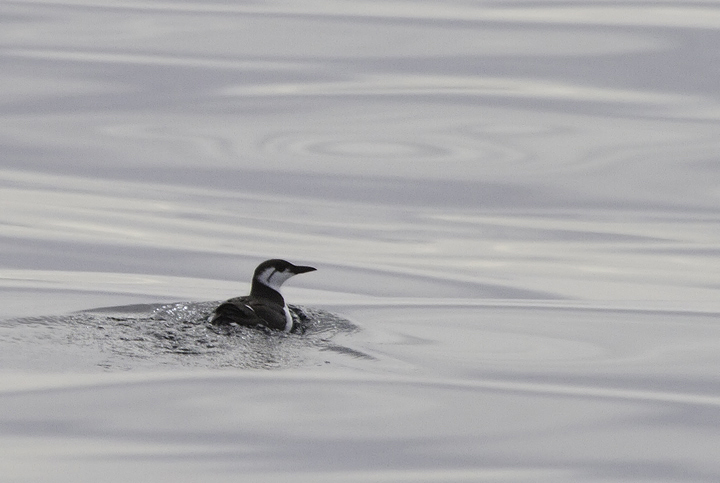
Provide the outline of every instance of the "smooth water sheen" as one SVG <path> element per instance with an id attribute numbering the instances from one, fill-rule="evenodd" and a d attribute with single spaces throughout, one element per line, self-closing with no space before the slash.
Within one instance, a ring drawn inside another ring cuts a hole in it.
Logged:
<path id="1" fill-rule="evenodd" d="M 720 82 L 720 6 L 715 2 L 503 1 L 187 1 L 19 0 L 0 2 L 0 474 L 2 482 L 154 481 L 257 482 L 694 481 L 720 481 Z M 287 299 L 312 317 L 303 335 L 210 327 L 206 321 L 217 301 L 248 292 L 251 273 L 260 260 L 279 257 L 318 268 L 283 287 Z"/>

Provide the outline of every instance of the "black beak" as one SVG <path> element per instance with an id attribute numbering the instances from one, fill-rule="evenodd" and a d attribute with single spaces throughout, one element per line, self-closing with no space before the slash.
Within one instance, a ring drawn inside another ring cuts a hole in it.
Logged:
<path id="1" fill-rule="evenodd" d="M 298 274 L 310 272 L 316 270 L 316 268 L 308 266 L 300 266 L 292 265 L 289 270 L 295 274 Z"/>

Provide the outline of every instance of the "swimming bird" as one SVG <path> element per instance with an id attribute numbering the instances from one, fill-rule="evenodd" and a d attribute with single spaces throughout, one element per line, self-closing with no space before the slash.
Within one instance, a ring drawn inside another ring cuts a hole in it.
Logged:
<path id="1" fill-rule="evenodd" d="M 263 262 L 255 269 L 249 295 L 229 299 L 217 307 L 210 321 L 213 325 L 229 325 L 234 324 L 246 326 L 263 326 L 273 329 L 288 332 L 293 330 L 293 319 L 289 309 L 280 291 L 281 285 L 292 276 L 316 270 L 314 267 L 293 265 L 292 263 L 279 259 L 272 259 Z"/>

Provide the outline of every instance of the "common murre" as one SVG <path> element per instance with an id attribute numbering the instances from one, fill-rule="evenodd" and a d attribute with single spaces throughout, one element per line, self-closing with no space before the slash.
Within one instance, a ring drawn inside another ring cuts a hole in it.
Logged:
<path id="1" fill-rule="evenodd" d="M 293 319 L 289 309 L 280 292 L 280 287 L 286 280 L 295 275 L 317 270 L 313 267 L 307 266 L 297 266 L 280 259 L 272 259 L 263 262 L 255 269 L 252 281 L 250 295 L 233 298 L 224 302 L 216 308 L 210 322 L 215 325 L 227 325 L 236 324 L 246 326 L 254 326 L 259 325 L 289 333 L 293 328 Z"/>

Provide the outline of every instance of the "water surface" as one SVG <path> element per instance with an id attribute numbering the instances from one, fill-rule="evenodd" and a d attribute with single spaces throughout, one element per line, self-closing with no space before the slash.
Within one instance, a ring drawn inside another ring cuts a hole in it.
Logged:
<path id="1" fill-rule="evenodd" d="M 160 480 L 251 481 L 717 481 L 720 403 L 718 148 L 720 107 L 717 75 L 720 11 L 713 2 L 423 2 L 413 1 L 105 2 L 97 0 L 25 0 L 0 2 L 0 389 L 0 459 L 6 481 Z M 331 323 L 303 336 L 248 332 L 214 333 L 202 320 L 215 302 L 247 292 L 252 269 L 262 260 L 276 256 L 319 268 L 290 282 L 285 297 Z"/>

